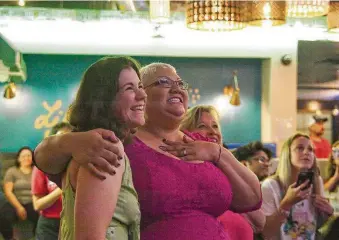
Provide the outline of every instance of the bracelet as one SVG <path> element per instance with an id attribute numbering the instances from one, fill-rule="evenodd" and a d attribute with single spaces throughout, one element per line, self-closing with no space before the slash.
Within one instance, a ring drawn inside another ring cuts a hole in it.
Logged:
<path id="1" fill-rule="evenodd" d="M 221 145 L 219 145 L 219 155 L 217 160 L 215 161 L 214 162 L 215 165 L 217 165 L 220 161 L 221 156 L 221 152 L 222 148 L 221 150 Z"/>

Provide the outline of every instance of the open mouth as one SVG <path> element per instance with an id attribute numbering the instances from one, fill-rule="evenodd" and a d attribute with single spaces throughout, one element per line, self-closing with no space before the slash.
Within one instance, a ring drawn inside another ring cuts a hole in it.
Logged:
<path id="1" fill-rule="evenodd" d="M 133 111 L 144 111 L 144 109 L 145 105 L 137 105 L 135 106 L 134 106 L 130 109 Z"/>
<path id="2" fill-rule="evenodd" d="M 173 103 L 183 103 L 183 99 L 181 97 L 175 96 L 176 97 L 172 97 L 167 100 L 168 102 Z"/>

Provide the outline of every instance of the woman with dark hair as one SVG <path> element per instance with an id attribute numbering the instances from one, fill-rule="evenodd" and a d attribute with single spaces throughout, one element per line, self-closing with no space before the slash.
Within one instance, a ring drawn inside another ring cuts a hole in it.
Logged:
<path id="1" fill-rule="evenodd" d="M 38 213 L 34 210 L 32 202 L 31 185 L 33 154 L 32 150 L 28 147 L 23 147 L 18 151 L 16 159 L 15 166 L 8 169 L 4 177 L 4 191 L 6 198 L 8 201 L 0 210 L 0 231 L 5 239 L 13 239 L 13 224 L 19 220 L 25 220 L 27 219 L 33 222 L 34 226 L 34 232 L 38 217 Z"/>
<path id="2" fill-rule="evenodd" d="M 82 80 L 75 100 L 70 108 L 68 118 L 70 123 L 77 132 L 89 131 L 96 128 L 112 130 L 121 141 L 117 141 L 114 147 L 119 150 L 121 158 L 119 162 L 121 166 L 116 168 L 114 175 L 105 174 L 106 179 L 102 181 L 90 173 L 87 168 L 80 166 L 81 156 L 74 156 L 67 168 L 62 182 L 63 192 L 63 209 L 61 214 L 60 239 L 67 240 L 79 239 L 83 240 L 88 239 L 104 240 L 102 239 L 116 240 L 139 239 L 139 233 L 140 211 L 136 192 L 133 185 L 131 171 L 128 158 L 126 157 L 122 143 L 128 140 L 132 129 L 144 125 L 144 108 L 146 96 L 139 78 L 139 65 L 134 59 L 126 57 L 106 57 L 96 62 L 87 69 Z M 67 137 L 67 133 L 60 136 Z"/>
<path id="3" fill-rule="evenodd" d="M 186 240 L 190 239 L 199 240 L 230 240 L 229 236 L 217 220 L 218 216 L 230 208 L 238 212 L 246 212 L 260 208 L 261 200 L 260 185 L 255 175 L 235 159 L 229 151 L 223 148 L 219 144 L 205 141 L 199 141 L 198 137 L 190 134 L 186 135 L 179 129 L 181 121 L 187 109 L 188 97 L 188 84 L 180 78 L 173 66 L 162 63 L 154 63 L 144 67 L 141 71 L 141 79 L 144 84 L 148 95 L 146 110 L 147 120 L 145 126 L 140 127 L 134 136 L 131 143 L 125 146 L 125 150 L 130 160 L 135 187 L 138 192 L 142 217 L 141 226 L 141 239 L 148 240 L 171 240 L 175 239 Z M 74 153 L 58 147 L 58 143 L 45 143 L 48 145 L 39 149 L 39 163 L 46 165 L 54 161 L 46 157 L 49 148 L 57 157 L 54 163 L 61 171 L 69 158 Z M 88 149 L 93 149 L 93 144 L 86 144 Z M 83 136 L 90 134 L 86 133 L 78 133 L 78 137 Z M 89 164 L 93 164 L 92 159 L 87 158 Z M 62 145 L 67 143 L 55 140 Z M 72 141 L 77 141 L 75 136 Z M 51 169 L 49 166 L 44 169 Z M 98 193 L 102 194 L 99 188 Z M 102 160 L 107 158 L 102 156 Z"/>

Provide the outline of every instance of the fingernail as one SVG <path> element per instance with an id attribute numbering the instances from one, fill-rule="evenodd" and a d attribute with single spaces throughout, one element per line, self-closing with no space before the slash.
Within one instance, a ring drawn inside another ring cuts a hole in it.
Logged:
<path id="1" fill-rule="evenodd" d="M 166 151 L 166 147 L 164 146 L 159 146 L 160 149 L 164 151 Z"/>

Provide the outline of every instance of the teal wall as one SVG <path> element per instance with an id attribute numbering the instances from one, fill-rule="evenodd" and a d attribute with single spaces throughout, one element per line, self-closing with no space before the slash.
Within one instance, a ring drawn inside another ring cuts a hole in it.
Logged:
<path id="1" fill-rule="evenodd" d="M 18 88 L 17 98 L 9 100 L 0 97 L 0 151 L 5 152 L 17 151 L 22 146 L 27 145 L 33 148 L 43 139 L 44 135 L 48 135 L 51 126 L 63 119 L 66 111 L 74 96 L 84 70 L 101 56 L 73 55 L 23 55 L 27 68 L 28 80 Z M 238 70 L 238 78 L 240 82 L 242 105 L 238 107 L 232 107 L 226 102 L 223 107 L 227 110 L 222 117 L 222 130 L 225 142 L 239 142 L 244 143 L 249 141 L 261 139 L 261 59 L 232 59 L 198 58 L 152 57 L 135 57 L 143 64 L 158 61 L 170 63 L 177 68 L 179 75 L 191 85 L 193 89 L 199 89 L 200 100 L 196 104 L 206 104 L 215 102 L 215 97 L 222 96 L 224 86 L 231 82 L 233 70 Z M 2 84 L 0 88 L 2 95 L 4 85 Z"/>

